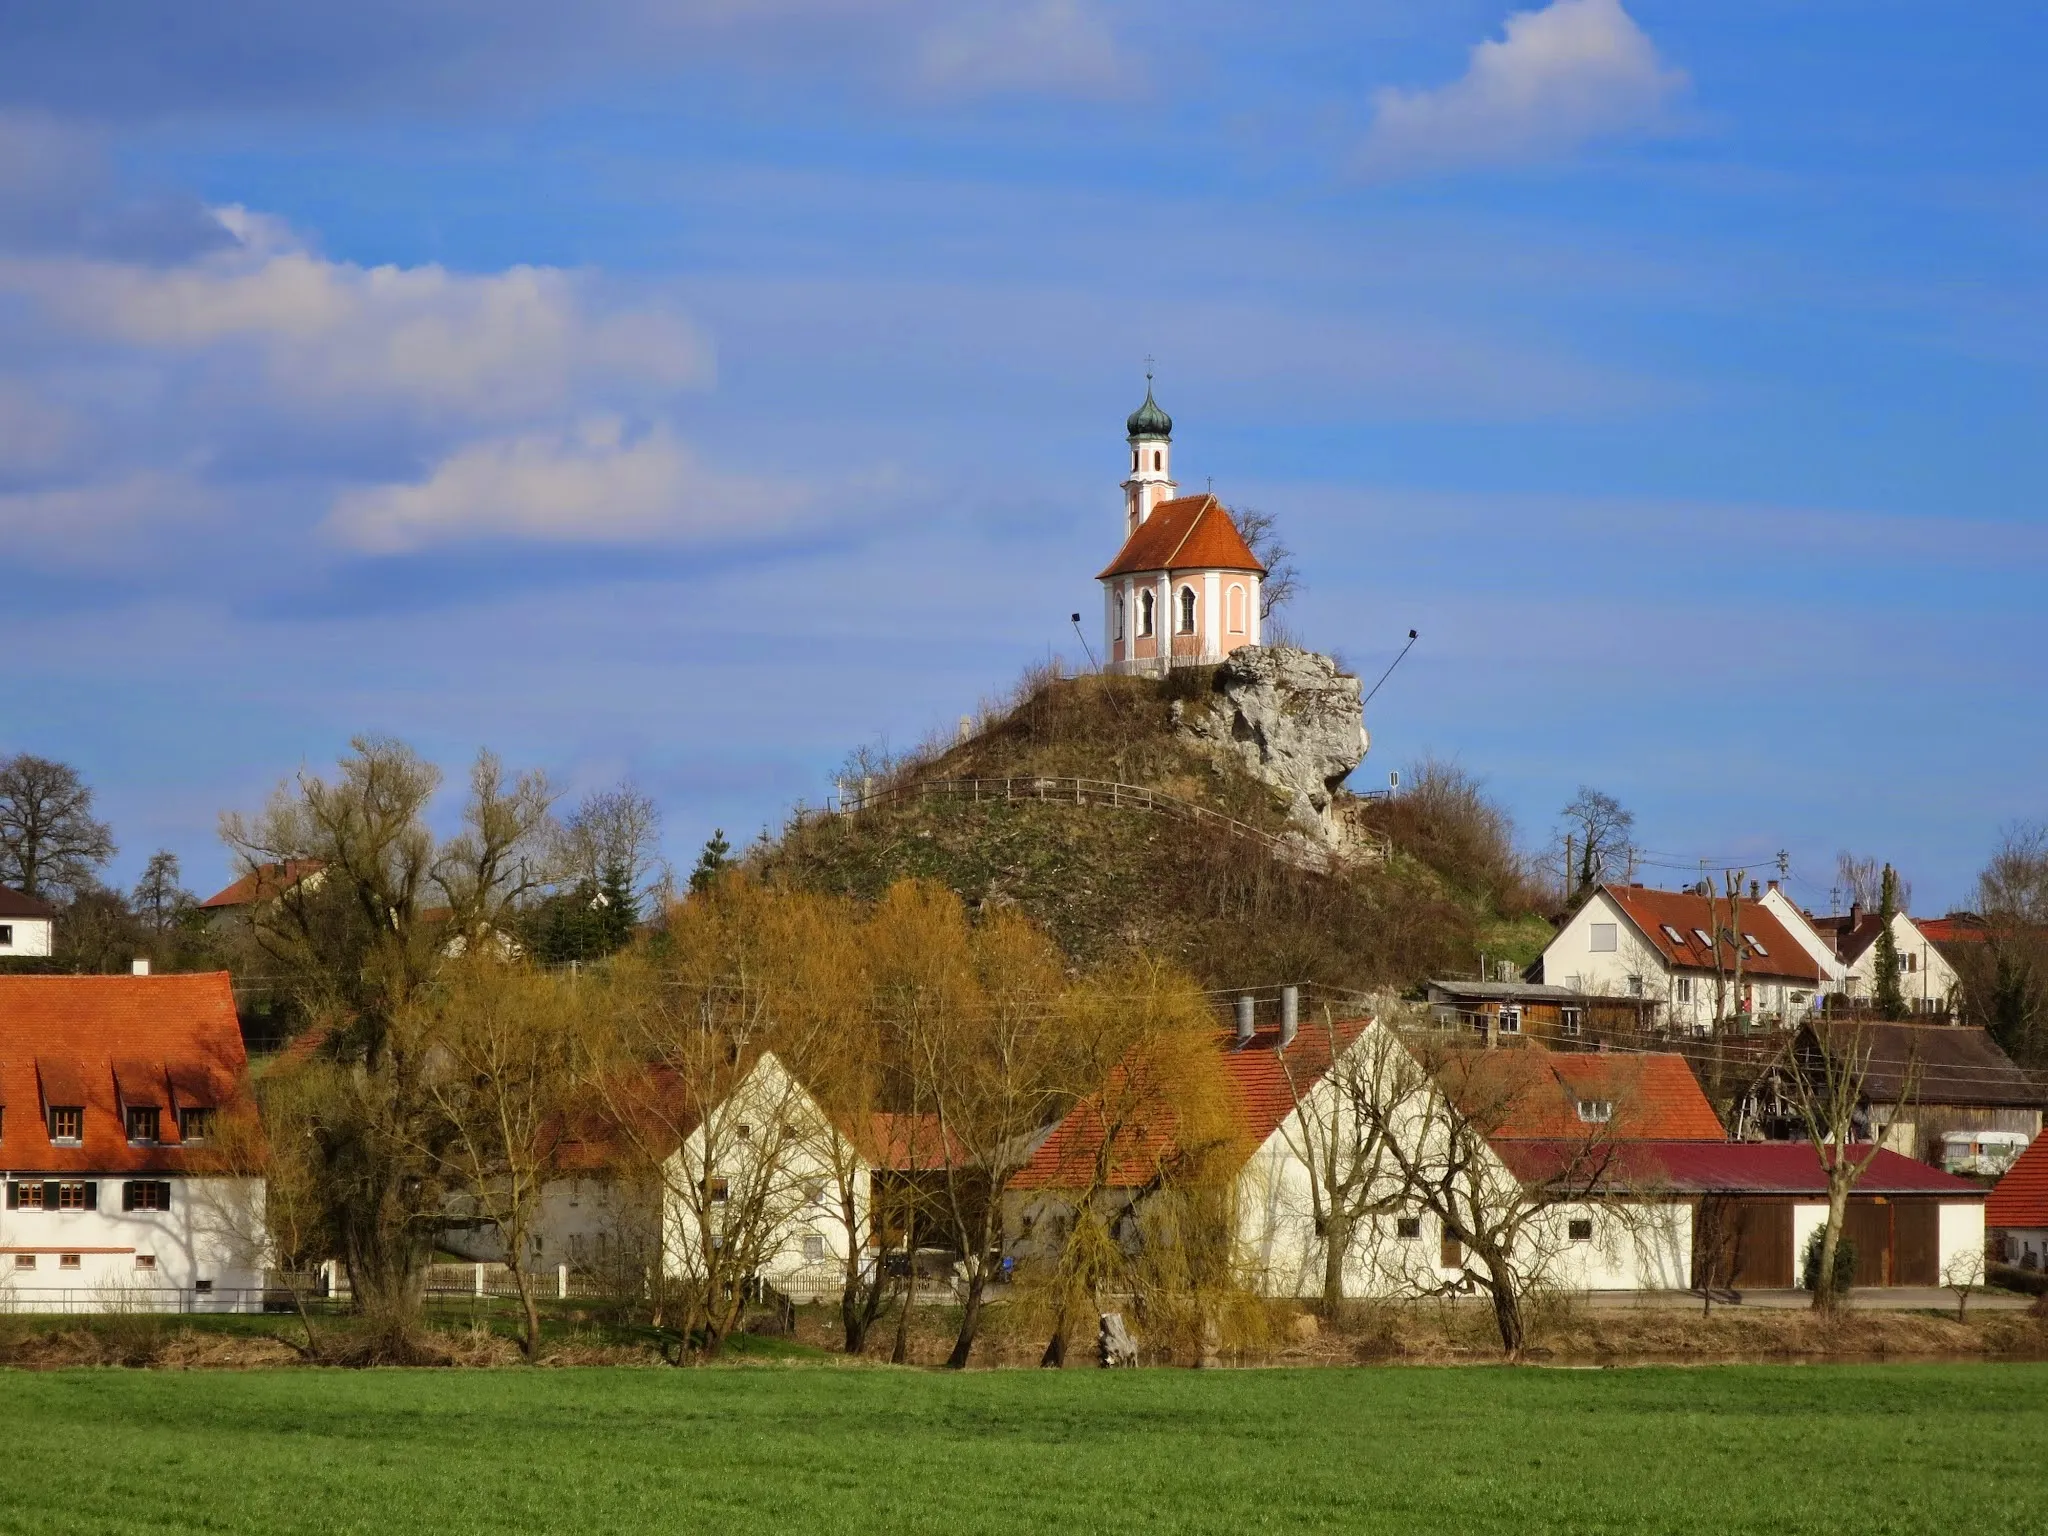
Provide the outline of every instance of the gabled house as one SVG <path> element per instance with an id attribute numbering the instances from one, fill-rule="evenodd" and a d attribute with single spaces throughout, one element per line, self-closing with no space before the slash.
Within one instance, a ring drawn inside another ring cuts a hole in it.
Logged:
<path id="1" fill-rule="evenodd" d="M 0 886 L 0 958 L 43 958 L 53 954 L 56 908 L 43 899 Z"/>
<path id="2" fill-rule="evenodd" d="M 199 903 L 198 907 L 212 924 L 247 916 L 255 908 L 277 900 L 303 885 L 309 892 L 318 887 L 324 866 L 322 860 L 307 858 L 266 864 L 250 870 Z"/>
<path id="3" fill-rule="evenodd" d="M 1810 1075 L 1824 1071 L 1822 1056 L 1863 1074 L 1858 1133 L 1898 1152 L 1933 1165 L 1955 1165 L 1950 1137 L 1988 1134 L 2038 1137 L 2048 1105 L 2048 1087 L 2015 1064 L 1983 1028 L 1861 1019 L 1819 1018 L 1809 1021 L 1791 1057 Z M 1797 1140 L 1803 1135 L 1790 1086 L 1779 1080 L 1786 1067 L 1774 1066 L 1754 1088 L 1744 1119 L 1770 1140 Z"/>
<path id="4" fill-rule="evenodd" d="M 1954 1008 L 1959 982 L 1957 971 L 1935 941 L 1910 917 L 1899 911 L 1891 919 L 1891 931 L 1899 960 L 1901 988 L 1907 1008 L 1917 1014 L 1946 1014 Z M 1850 1001 L 1868 1003 L 1876 997 L 1877 941 L 1884 927 L 1880 914 L 1853 906 L 1848 914 L 1808 918 L 1813 929 L 1832 950 L 1837 961 L 1831 989 Z"/>
<path id="5" fill-rule="evenodd" d="M 1761 900 L 1731 903 L 1724 897 L 1651 889 L 1641 885 L 1601 884 L 1547 945 L 1540 960 L 1542 982 L 1576 992 L 1633 1000 L 1642 1007 L 1645 1028 L 1699 1036 L 1712 1032 L 1716 1019 L 1739 1019 L 1744 1030 L 1791 1028 L 1811 1013 L 1827 977 L 1824 967 Z"/>
<path id="6" fill-rule="evenodd" d="M 0 1304 L 26 1309 L 87 1310 L 131 1305 L 172 1310 L 261 1310 L 264 1275 L 263 1182 L 254 1172 L 253 1106 L 229 976 L 223 973 L 159 976 L 0 975 L 0 1171 L 4 1171 L 5 1207 L 0 1212 Z"/>
<path id="7" fill-rule="evenodd" d="M 1992 1189 L 1986 1201 L 1985 1220 L 1989 1235 L 1989 1253 L 1993 1259 L 2031 1270 L 2048 1269 L 2048 1141 L 2037 1137 Z"/>

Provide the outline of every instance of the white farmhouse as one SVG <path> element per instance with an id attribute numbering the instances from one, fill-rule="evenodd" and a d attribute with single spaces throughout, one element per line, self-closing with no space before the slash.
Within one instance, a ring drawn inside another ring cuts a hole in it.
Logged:
<path id="1" fill-rule="evenodd" d="M 52 955 L 55 908 L 40 898 L 0 886 L 0 958 L 39 958 Z"/>
<path id="2" fill-rule="evenodd" d="M 1733 905 L 1726 897 L 1657 890 L 1638 885 L 1601 884 L 1546 947 L 1540 961 L 1543 982 L 1594 995 L 1641 999 L 1649 1024 L 1679 1033 L 1708 1034 L 1717 1018 L 1740 1017 L 1753 1026 L 1791 1027 L 1813 1011 L 1827 979 L 1824 965 L 1784 924 L 1765 900 L 1745 898 Z"/>
<path id="3" fill-rule="evenodd" d="M 1890 931 L 1898 954 L 1901 988 L 1907 1007 L 1915 1013 L 1943 1013 L 1953 1009 L 1960 977 L 1941 951 L 1904 912 L 1893 914 Z M 1836 956 L 1835 989 L 1851 1001 L 1871 1001 L 1876 995 L 1877 942 L 1884 925 L 1879 914 L 1853 906 L 1848 914 L 1809 918 L 1810 925 Z"/>
<path id="4" fill-rule="evenodd" d="M 0 976 L 0 1165 L 4 1165 L 5 1206 L 0 1212 L 0 1305 L 29 1310 L 87 1310 L 135 1305 L 176 1310 L 260 1310 L 265 1248 L 262 1179 L 230 1171 L 224 1149 L 246 1143 L 251 1112 L 244 1050 L 227 972 L 165 976 Z"/>

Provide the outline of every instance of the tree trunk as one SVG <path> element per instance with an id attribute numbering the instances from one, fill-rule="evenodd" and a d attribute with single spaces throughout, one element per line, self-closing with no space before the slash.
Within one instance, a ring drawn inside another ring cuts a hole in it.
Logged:
<path id="1" fill-rule="evenodd" d="M 1526 1328 L 1520 1292 L 1512 1276 L 1506 1273 L 1504 1266 L 1489 1260 L 1486 1264 L 1490 1281 L 1489 1290 L 1498 1334 L 1504 1357 L 1511 1364 L 1521 1359 L 1526 1343 Z"/>
<path id="2" fill-rule="evenodd" d="M 1818 1269 L 1815 1280 L 1812 1306 L 1814 1310 L 1831 1314 L 1836 1310 L 1839 1299 L 1834 1286 L 1834 1263 L 1846 1217 L 1846 1207 L 1849 1190 L 1845 1184 L 1838 1188 L 1830 1187 L 1828 1213 L 1824 1227 Z M 1831 1187 L 1836 1181 L 1831 1178 Z"/>
<path id="3" fill-rule="evenodd" d="M 1064 1367 L 1067 1346 L 1065 1318 L 1064 1314 L 1048 1342 L 1041 1358 L 1040 1368 L 1057 1369 Z"/>
<path id="4" fill-rule="evenodd" d="M 523 1353 L 529 1364 L 537 1358 L 540 1333 L 540 1323 L 533 1283 L 534 1277 L 516 1262 L 512 1266 L 512 1275 L 524 1316 L 524 1330 L 521 1341 Z"/>
<path id="5" fill-rule="evenodd" d="M 971 1269 L 968 1293 L 963 1311 L 962 1322 L 952 1350 L 946 1363 L 948 1369 L 959 1370 L 966 1368 L 977 1335 L 986 1279 L 983 1265 L 977 1262 Z"/>
<path id="6" fill-rule="evenodd" d="M 1347 1216 L 1332 1215 L 1324 1222 L 1324 1270 L 1321 1301 L 1321 1308 L 1327 1319 L 1336 1320 L 1345 1300 L 1344 1287 L 1344 1267 L 1350 1251 L 1353 1226 L 1352 1220 Z"/>

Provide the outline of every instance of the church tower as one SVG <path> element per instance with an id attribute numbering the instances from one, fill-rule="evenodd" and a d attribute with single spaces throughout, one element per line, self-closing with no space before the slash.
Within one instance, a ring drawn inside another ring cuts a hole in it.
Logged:
<path id="1" fill-rule="evenodd" d="M 1170 474 L 1172 419 L 1153 399 L 1152 376 L 1148 368 L 1146 399 L 1127 419 L 1127 440 L 1130 450 L 1130 476 L 1121 484 L 1125 494 L 1127 538 L 1148 518 L 1156 505 L 1170 498 L 1177 487 Z"/>
<path id="2" fill-rule="evenodd" d="M 1129 476 L 1123 483 L 1126 526 L 1122 549 L 1097 578 L 1103 587 L 1106 667 L 1113 672 L 1159 675 L 1174 666 L 1213 664 L 1238 647 L 1261 644 L 1261 586 L 1266 572 L 1213 492 L 1178 498 L 1170 464 L 1172 420 L 1154 401 L 1149 369 L 1145 402 L 1128 417 Z"/>

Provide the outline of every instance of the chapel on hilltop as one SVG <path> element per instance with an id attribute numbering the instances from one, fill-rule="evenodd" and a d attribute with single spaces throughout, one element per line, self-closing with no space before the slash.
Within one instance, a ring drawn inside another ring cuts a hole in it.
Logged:
<path id="1" fill-rule="evenodd" d="M 1170 666 L 1210 664 L 1242 646 L 1260 644 L 1260 586 L 1265 573 L 1225 507 L 1210 493 L 1178 498 L 1170 464 L 1172 420 L 1154 401 L 1148 372 L 1146 401 L 1126 419 L 1131 471 L 1122 486 L 1125 496 L 1124 543 L 1116 556 L 1100 574 L 1105 604 L 1105 645 L 1110 671 L 1160 673 Z"/>

